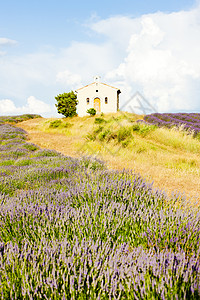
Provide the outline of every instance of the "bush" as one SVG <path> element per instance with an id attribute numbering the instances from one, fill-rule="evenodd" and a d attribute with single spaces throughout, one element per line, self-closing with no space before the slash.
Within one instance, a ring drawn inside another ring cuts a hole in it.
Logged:
<path id="1" fill-rule="evenodd" d="M 139 124 L 135 124 L 132 126 L 132 130 L 143 136 L 146 136 L 149 132 L 153 131 L 158 127 L 155 125 L 150 125 L 142 123 L 137 123 Z"/>
<path id="2" fill-rule="evenodd" d="M 140 131 L 140 127 L 139 124 L 135 124 L 132 126 L 132 130 L 136 132 L 139 132 Z"/>
<path id="3" fill-rule="evenodd" d="M 101 141 L 106 140 L 104 141 L 109 142 L 111 140 L 115 140 L 117 136 L 115 132 L 113 132 L 109 129 L 107 129 L 103 131 L 99 134 L 99 140 Z"/>
<path id="4" fill-rule="evenodd" d="M 94 130 L 94 134 L 99 134 L 101 131 L 102 133 L 103 127 L 104 126 L 99 126 L 98 128 Z"/>
<path id="5" fill-rule="evenodd" d="M 57 127 L 62 128 L 67 128 L 72 126 L 73 125 L 67 122 L 63 122 L 60 120 L 54 120 L 56 121 L 51 121 L 49 127 L 50 128 L 59 128 Z"/>
<path id="6" fill-rule="evenodd" d="M 96 117 L 94 122 L 95 124 L 99 124 L 106 123 L 106 119 L 105 121 L 104 119 L 100 117 Z"/>
<path id="7" fill-rule="evenodd" d="M 50 128 L 56 128 L 60 126 L 62 122 L 60 121 L 62 120 L 54 120 L 56 121 L 51 121 L 49 127 Z"/>
<path id="8" fill-rule="evenodd" d="M 96 115 L 96 110 L 93 108 L 91 108 L 87 110 L 87 113 L 91 115 L 89 116 L 93 116 Z"/>
<path id="9" fill-rule="evenodd" d="M 86 136 L 87 140 L 94 141 L 96 140 L 96 135 L 94 133 L 90 133 L 92 134 L 89 134 Z"/>
<path id="10" fill-rule="evenodd" d="M 122 143 L 121 143 L 123 147 L 124 148 L 125 148 L 129 145 L 130 141 L 131 140 L 124 140 L 126 141 L 122 141 Z"/>
<path id="11" fill-rule="evenodd" d="M 119 143 L 126 140 L 127 138 L 131 136 L 131 132 L 130 128 L 128 129 L 124 127 L 120 129 L 117 134 L 117 139 Z"/>

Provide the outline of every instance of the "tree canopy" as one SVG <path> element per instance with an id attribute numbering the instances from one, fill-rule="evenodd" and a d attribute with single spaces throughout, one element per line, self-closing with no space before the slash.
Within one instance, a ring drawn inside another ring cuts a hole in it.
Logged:
<path id="1" fill-rule="evenodd" d="M 63 115 L 66 117 L 72 117 L 76 115 L 77 115 L 76 110 L 76 106 L 78 103 L 77 99 L 77 95 L 72 91 L 71 92 L 60 94 L 57 96 L 55 98 L 57 102 L 58 103 L 54 105 L 58 108 L 57 109 L 58 113 Z"/>

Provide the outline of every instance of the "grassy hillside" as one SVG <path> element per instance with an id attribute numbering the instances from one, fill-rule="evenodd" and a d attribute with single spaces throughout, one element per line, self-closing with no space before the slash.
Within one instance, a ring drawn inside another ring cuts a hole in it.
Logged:
<path id="1" fill-rule="evenodd" d="M 24 122 L 18 125 L 29 132 L 29 136 L 30 142 L 36 143 L 39 147 L 54 149 L 64 154 L 75 157 L 82 155 L 91 155 L 96 156 L 104 160 L 109 168 L 114 169 L 131 169 L 139 173 L 150 181 L 154 181 L 155 188 L 165 189 L 168 194 L 176 192 L 184 193 L 189 197 L 195 199 L 200 195 L 200 143 L 198 139 L 189 134 L 180 127 L 176 129 L 159 128 L 155 126 L 151 126 L 135 122 L 144 117 L 127 113 L 118 113 L 95 117 L 78 117 L 63 119 L 35 119 Z"/>
<path id="2" fill-rule="evenodd" d="M 169 300 L 200 299 L 200 215 L 198 207 L 188 207 L 184 201 L 175 197 L 167 199 L 163 193 L 154 190 L 140 175 L 125 171 L 109 171 L 99 160 L 84 158 L 78 159 L 64 156 L 52 150 L 44 150 L 31 143 L 27 143 L 24 130 L 5 124 L 0 124 L 0 294 L 2 300 L 11 299 L 53 299 L 57 300 L 70 299 L 84 300 L 109 299 L 147 299 L 164 299 Z M 157 128 L 138 126 L 133 121 L 134 129 L 133 137 L 124 133 L 133 129 L 124 121 L 124 129 L 115 127 L 108 129 L 110 118 L 102 130 L 96 133 L 95 140 L 89 141 L 95 144 L 103 136 L 103 142 L 115 148 L 125 142 L 122 150 L 131 152 L 135 148 L 132 139 L 143 142 L 151 149 L 149 141 L 153 141 L 160 136 L 156 132 Z M 60 124 L 55 131 L 69 130 L 69 120 L 60 121 L 40 120 L 39 126 L 45 133 Z M 94 124 L 94 119 L 89 119 L 91 127 L 87 133 L 93 134 L 99 124 Z M 189 145 L 184 143 L 183 149 L 196 153 L 193 148 L 188 150 Z M 62 135 L 56 134 L 58 146 Z M 182 140 L 177 138 L 176 145 L 182 144 Z"/>

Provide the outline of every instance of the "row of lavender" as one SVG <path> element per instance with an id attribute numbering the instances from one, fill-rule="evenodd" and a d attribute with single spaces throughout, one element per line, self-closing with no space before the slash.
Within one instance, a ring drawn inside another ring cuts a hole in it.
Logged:
<path id="1" fill-rule="evenodd" d="M 160 126 L 172 127 L 173 126 L 180 126 L 180 125 L 184 126 L 184 129 L 194 132 L 196 134 L 200 133 L 200 113 L 152 113 L 154 114 L 147 115 L 143 118 L 146 122 Z"/>
<path id="2" fill-rule="evenodd" d="M 36 118 L 43 118 L 39 115 L 35 114 L 22 114 L 24 115 L 10 116 L 0 116 L 0 124 L 8 123 L 10 124 L 14 124 L 24 121 Z"/>
<path id="3" fill-rule="evenodd" d="M 0 125 L 0 294 L 1 299 L 200 299 L 200 211 L 193 209 L 184 209 L 184 205 L 178 197 L 168 200 L 163 193 L 153 190 L 152 186 L 139 176 L 130 172 L 111 172 L 105 169 L 100 161 L 86 158 L 78 160 L 63 156 L 54 151 L 40 149 L 36 146 L 25 141 L 25 131 L 8 125 Z"/>

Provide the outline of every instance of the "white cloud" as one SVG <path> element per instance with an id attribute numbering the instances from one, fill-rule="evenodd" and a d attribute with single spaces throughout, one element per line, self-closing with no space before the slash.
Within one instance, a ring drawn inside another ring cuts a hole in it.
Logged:
<path id="1" fill-rule="evenodd" d="M 97 45 L 88 43 L 82 43 L 74 42 L 67 48 L 58 50 L 56 54 L 50 49 L 45 49 L 41 52 L 23 55 L 24 56 L 7 56 L 0 58 L 0 98 L 6 98 L 13 99 L 17 97 L 19 99 L 24 99 L 28 98 L 30 94 L 52 102 L 55 101 L 54 97 L 58 94 L 72 89 L 76 89 L 87 83 L 92 81 L 94 76 L 103 74 L 116 66 L 114 55 L 111 54 L 113 50 L 110 45 L 106 44 Z"/>
<path id="2" fill-rule="evenodd" d="M 33 96 L 31 96 L 27 99 L 27 103 L 26 106 L 23 107 L 23 109 L 30 112 L 31 113 L 38 113 L 42 115 L 45 114 L 45 115 L 52 112 L 53 111 L 52 106 L 42 101 L 37 99 Z"/>
<path id="3" fill-rule="evenodd" d="M 122 92 L 120 96 L 121 105 L 138 90 L 160 111 L 200 110 L 199 98 L 200 90 L 200 62 L 199 58 L 200 48 L 200 5 L 190 10 L 173 13 L 165 13 L 159 12 L 142 16 L 137 18 L 122 16 L 117 16 L 103 20 L 90 22 L 87 26 L 95 37 L 93 42 L 81 42 L 73 41 L 69 47 L 62 49 L 44 48 L 41 52 L 19 55 L 0 56 L 0 97 L 7 100 L 0 100 L 0 114 L 13 111 L 17 113 L 31 110 L 35 113 L 52 114 L 54 111 L 55 101 L 54 97 L 58 94 L 76 89 L 85 84 L 90 83 L 95 75 L 100 75 L 103 81 L 120 88 Z M 17 41 L 0 38 L 0 55 L 3 46 L 13 44 Z M 38 103 L 36 98 L 43 99 L 44 106 Z M 101 42 L 96 40 L 101 34 Z M 21 99 L 29 99 L 23 103 Z M 31 94 L 33 98 L 29 98 Z M 13 101 L 7 99 L 14 99 Z"/>
<path id="4" fill-rule="evenodd" d="M 58 63 L 59 61 L 59 66 L 61 70 L 66 70 L 73 74 L 78 74 L 83 82 L 84 83 L 88 83 L 88 80 L 92 80 L 95 75 L 100 74 L 98 75 L 104 74 L 116 65 L 116 61 L 115 48 L 112 42 L 105 42 L 100 44 L 80 42 L 74 42 L 67 48 L 62 50 L 59 54 Z"/>
<path id="5" fill-rule="evenodd" d="M 6 99 L 0 100 L 0 115 L 8 115 L 23 114 L 27 113 L 34 114 L 39 114 L 43 116 L 48 116 L 49 114 L 54 115 L 55 115 L 56 111 L 56 108 L 55 107 L 44 102 L 35 98 L 34 96 L 30 96 L 27 100 L 25 105 L 21 106 L 22 107 L 17 107 L 12 100 L 8 99 Z"/>
<path id="6" fill-rule="evenodd" d="M 0 51 L 0 56 L 2 56 L 6 54 L 6 52 L 4 51 Z"/>
<path id="7" fill-rule="evenodd" d="M 155 105 L 159 111 L 190 110 L 200 109 L 199 104 L 200 66 L 199 54 L 200 52 L 200 25 L 199 21 L 200 15 L 200 6 L 190 11 L 185 11 L 171 14 L 157 13 L 143 16 L 137 20 L 138 24 L 132 31 L 127 48 L 127 53 L 123 61 L 114 69 L 107 73 L 107 78 L 114 81 L 120 80 L 129 86 L 132 94 L 138 89 L 143 93 L 145 97 Z M 107 20 L 108 24 L 111 21 Z M 122 33 L 119 32 L 120 37 Z"/>
<path id="8" fill-rule="evenodd" d="M 73 87 L 72 88 L 72 89 L 77 87 L 79 85 L 80 87 L 81 83 L 81 76 L 78 74 L 74 74 L 71 72 L 67 70 L 59 72 L 58 72 L 56 76 L 56 81 L 62 83 L 64 85 Z"/>
<path id="9" fill-rule="evenodd" d="M 119 47 L 115 50 L 119 51 L 119 48 L 124 49 L 126 49 L 131 35 L 134 31 L 140 30 L 141 26 L 142 25 L 138 22 L 138 18 L 131 18 L 124 16 L 115 16 L 107 19 L 98 21 L 93 23 L 89 23 L 87 26 L 91 29 L 97 33 L 102 35 L 103 36 L 107 37 L 107 41 L 110 41 L 110 43 L 113 43 Z"/>
<path id="10" fill-rule="evenodd" d="M 5 38 L 0 38 L 0 47 L 2 48 L 8 46 L 12 46 L 18 43 L 17 42 L 17 41 L 11 39 Z M 0 56 L 3 56 L 7 54 L 7 52 L 5 51 L 0 51 Z"/>
<path id="11" fill-rule="evenodd" d="M 9 99 L 2 99 L 4 100 L 0 100 L 0 115 L 4 115 L 12 113 L 12 114 L 15 113 L 17 108 L 16 107 L 14 103 L 14 102 Z"/>
<path id="12" fill-rule="evenodd" d="M 0 46 L 3 45 L 13 45 L 17 44 L 17 41 L 15 40 L 10 39 L 6 38 L 0 38 Z"/>

